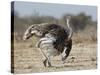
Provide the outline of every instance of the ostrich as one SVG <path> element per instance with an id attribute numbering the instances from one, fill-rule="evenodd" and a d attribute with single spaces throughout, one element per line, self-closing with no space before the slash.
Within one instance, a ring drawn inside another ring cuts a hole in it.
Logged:
<path id="1" fill-rule="evenodd" d="M 25 32 L 23 37 L 23 41 L 24 40 L 28 39 L 34 35 L 40 38 L 40 39 L 36 45 L 36 47 L 40 49 L 42 53 L 45 58 L 45 61 L 44 59 L 43 63 L 45 67 L 50 66 L 48 67 L 52 66 L 51 64 L 50 57 L 53 56 L 61 55 L 63 63 L 65 63 L 65 59 L 68 57 L 72 47 L 72 33 L 73 35 L 72 28 L 70 26 L 69 22 L 70 18 L 68 16 L 67 21 L 67 28 L 64 27 L 60 25 L 49 23 L 34 24 L 29 27 Z"/>

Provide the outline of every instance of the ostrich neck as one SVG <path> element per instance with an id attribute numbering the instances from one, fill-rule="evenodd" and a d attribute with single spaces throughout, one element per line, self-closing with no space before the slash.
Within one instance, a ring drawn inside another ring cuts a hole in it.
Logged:
<path id="1" fill-rule="evenodd" d="M 69 19 L 67 19 L 67 24 L 68 28 L 70 28 L 69 23 Z"/>
<path id="2" fill-rule="evenodd" d="M 69 37 L 69 40 L 72 36 L 73 32 L 72 33 L 72 28 L 70 26 L 70 22 L 69 24 L 70 20 L 71 19 L 67 19 L 67 25 L 69 33 L 68 39 Z"/>

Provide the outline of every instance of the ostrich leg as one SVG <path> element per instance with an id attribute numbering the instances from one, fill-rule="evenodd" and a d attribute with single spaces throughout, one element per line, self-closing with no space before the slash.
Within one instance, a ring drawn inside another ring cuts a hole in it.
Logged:
<path id="1" fill-rule="evenodd" d="M 68 41 L 66 46 L 65 55 L 66 56 L 62 57 L 62 60 L 65 64 L 65 59 L 68 57 L 72 47 L 72 39 Z"/>
<path id="2" fill-rule="evenodd" d="M 52 66 L 50 61 L 47 57 L 43 62 L 44 66 L 47 67 L 47 66 L 50 67 Z"/>
<path id="3" fill-rule="evenodd" d="M 46 58 L 43 62 L 43 63 L 46 68 L 47 64 L 47 60 Z"/>
<path id="4" fill-rule="evenodd" d="M 49 67 L 53 66 L 51 65 L 50 56 L 48 59 L 48 67 Z"/>

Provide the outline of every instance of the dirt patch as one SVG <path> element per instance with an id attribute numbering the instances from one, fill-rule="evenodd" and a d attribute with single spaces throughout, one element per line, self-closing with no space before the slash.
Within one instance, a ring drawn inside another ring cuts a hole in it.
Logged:
<path id="1" fill-rule="evenodd" d="M 16 43 L 18 42 L 14 43 L 14 56 L 11 57 L 14 57 L 14 73 L 23 73 L 38 72 L 45 72 L 58 71 L 62 71 L 77 70 L 96 69 L 97 67 L 97 45 L 93 43 L 89 43 L 87 44 L 83 43 L 79 44 L 74 44 L 72 48 L 71 52 L 69 56 L 66 60 L 66 62 L 67 63 L 63 64 L 62 65 L 61 56 L 57 56 L 53 58 L 51 58 L 52 63 L 53 67 L 47 68 L 44 67 L 43 63 L 42 63 L 44 59 L 40 51 L 36 48 L 35 49 L 35 45 L 34 47 L 29 43 Z"/>

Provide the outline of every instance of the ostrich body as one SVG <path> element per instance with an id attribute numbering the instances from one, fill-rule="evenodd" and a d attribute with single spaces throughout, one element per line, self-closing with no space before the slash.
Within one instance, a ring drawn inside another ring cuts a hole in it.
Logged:
<path id="1" fill-rule="evenodd" d="M 71 40 L 72 34 L 72 30 L 70 26 L 68 25 L 69 23 L 69 19 L 67 22 L 67 25 L 69 27 L 65 28 L 60 25 L 54 24 L 44 23 L 40 24 L 36 24 L 32 25 L 25 31 L 23 38 L 24 40 L 28 39 L 33 35 L 38 36 L 36 37 L 40 37 L 40 39 L 37 44 L 37 46 L 41 51 L 43 55 L 45 58 L 45 60 L 43 62 L 45 67 L 47 66 L 51 66 L 51 64 L 50 57 L 53 56 L 61 55 L 62 57 L 62 61 L 65 62 L 65 60 L 68 56 L 71 50 L 72 46 L 72 38 Z"/>

